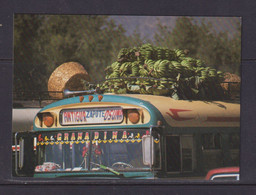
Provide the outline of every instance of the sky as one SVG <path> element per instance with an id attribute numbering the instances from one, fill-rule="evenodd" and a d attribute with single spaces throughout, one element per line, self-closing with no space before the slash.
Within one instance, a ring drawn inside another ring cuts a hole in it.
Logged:
<path id="1" fill-rule="evenodd" d="M 179 17 L 175 16 L 110 16 L 110 18 L 114 20 L 117 24 L 122 24 L 122 25 L 126 31 L 127 35 L 128 35 L 132 34 L 135 30 L 141 34 L 142 38 L 147 38 L 152 39 L 155 32 L 157 28 L 156 29 L 157 24 L 159 21 L 163 24 L 167 26 L 171 29 L 175 28 L 176 19 Z M 215 30 L 218 32 L 223 31 L 227 31 L 229 35 L 231 37 L 236 30 L 236 22 L 240 22 L 241 25 L 241 18 L 239 17 L 190 17 L 192 18 L 200 24 L 204 18 L 206 22 L 210 22 Z"/>

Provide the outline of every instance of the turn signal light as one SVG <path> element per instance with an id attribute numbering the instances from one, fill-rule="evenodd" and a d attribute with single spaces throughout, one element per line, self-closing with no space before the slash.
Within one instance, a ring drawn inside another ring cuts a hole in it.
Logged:
<path id="1" fill-rule="evenodd" d="M 50 127 L 53 125 L 54 121 L 54 119 L 53 115 L 49 114 L 51 113 L 45 113 L 47 114 L 43 114 L 43 122 L 45 126 Z"/>
<path id="2" fill-rule="evenodd" d="M 134 124 L 138 123 L 140 119 L 140 115 L 138 111 L 136 110 L 129 110 L 128 113 L 128 117 L 129 121 L 130 121 Z"/>

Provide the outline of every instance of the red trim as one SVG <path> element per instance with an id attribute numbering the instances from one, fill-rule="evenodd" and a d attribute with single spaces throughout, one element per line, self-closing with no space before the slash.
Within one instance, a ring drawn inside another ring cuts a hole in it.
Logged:
<path id="1" fill-rule="evenodd" d="M 239 173 L 240 169 L 239 167 L 225 167 L 223 168 L 219 168 L 210 170 L 207 174 L 205 178 L 205 180 L 209 180 L 212 176 L 218 174 L 233 173 Z"/>
<path id="2" fill-rule="evenodd" d="M 240 121 L 240 117 L 207 117 L 207 120 L 205 121 L 210 122 L 239 122 Z"/>
<path id="3" fill-rule="evenodd" d="M 190 120 L 194 118 L 186 117 L 180 117 L 178 114 L 178 112 L 192 111 L 191 110 L 177 109 L 170 109 L 172 108 L 168 109 L 172 112 L 170 113 L 166 112 L 166 114 L 167 114 L 173 119 L 177 121 L 181 121 Z"/>
<path id="4" fill-rule="evenodd" d="M 12 151 L 15 152 L 15 146 L 12 146 Z M 21 150 L 20 149 L 20 146 L 17 146 L 17 151 Z M 34 146 L 34 150 L 36 150 L 36 146 Z"/>
<path id="5" fill-rule="evenodd" d="M 16 145 L 12 146 L 12 151 L 15 151 L 16 147 L 14 146 Z M 20 146 L 17 146 L 17 151 L 21 150 L 20 149 Z"/>

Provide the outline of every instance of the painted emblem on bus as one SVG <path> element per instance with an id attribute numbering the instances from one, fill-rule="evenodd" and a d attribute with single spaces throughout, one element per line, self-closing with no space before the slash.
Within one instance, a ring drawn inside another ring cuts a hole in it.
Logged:
<path id="1" fill-rule="evenodd" d="M 167 114 L 173 119 L 177 121 L 181 121 L 190 120 L 194 118 L 192 117 L 183 117 L 179 116 L 179 114 L 177 113 L 182 112 L 190 111 L 192 110 L 178 109 L 173 109 L 171 108 L 169 109 L 171 113 L 167 112 L 165 113 Z"/>

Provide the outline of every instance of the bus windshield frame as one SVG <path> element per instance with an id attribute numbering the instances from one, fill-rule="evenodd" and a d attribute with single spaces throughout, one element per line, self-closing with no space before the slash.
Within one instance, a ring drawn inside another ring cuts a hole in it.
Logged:
<path id="1" fill-rule="evenodd" d="M 160 134 L 155 132 L 153 136 L 154 151 L 152 152 L 153 164 L 145 164 L 143 161 L 143 155 L 142 138 L 152 133 L 149 128 L 144 128 L 142 129 L 122 129 L 100 130 L 69 131 L 55 132 L 42 132 L 37 135 L 37 165 L 35 169 L 35 173 L 58 172 L 104 172 L 109 171 L 118 174 L 118 171 L 124 172 L 143 171 L 151 171 L 153 167 L 160 167 Z"/>

